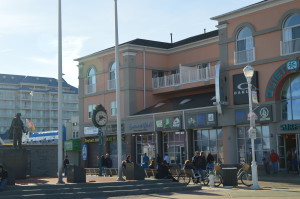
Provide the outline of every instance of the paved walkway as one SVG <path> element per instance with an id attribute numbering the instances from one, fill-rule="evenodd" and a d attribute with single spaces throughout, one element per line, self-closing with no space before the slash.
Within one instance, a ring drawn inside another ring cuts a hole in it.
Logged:
<path id="1" fill-rule="evenodd" d="M 130 196 L 124 196 L 121 198 L 128 199 L 137 199 L 141 198 L 148 199 L 146 198 L 153 199 L 159 198 L 172 199 L 183 199 L 200 198 L 211 199 L 220 198 L 224 199 L 229 198 L 241 198 L 245 199 L 262 198 L 269 198 L 300 199 L 300 175 L 292 174 L 286 174 L 282 173 L 274 175 L 267 176 L 265 175 L 259 176 L 259 184 L 262 190 L 253 190 L 240 184 L 238 187 L 223 187 L 211 188 L 207 186 L 203 186 L 202 190 L 199 190 L 191 192 L 181 192 L 171 193 L 157 194 Z M 16 180 L 16 185 L 26 186 L 27 185 L 35 185 L 52 184 L 56 184 L 58 180 L 57 178 L 31 178 L 23 180 Z M 117 182 L 117 176 L 112 177 L 87 176 L 87 183 L 98 183 Z M 116 199 L 120 197 L 110 197 L 112 199 Z M 66 178 L 62 179 L 67 183 Z M 102 199 L 100 196 L 98 199 Z"/>

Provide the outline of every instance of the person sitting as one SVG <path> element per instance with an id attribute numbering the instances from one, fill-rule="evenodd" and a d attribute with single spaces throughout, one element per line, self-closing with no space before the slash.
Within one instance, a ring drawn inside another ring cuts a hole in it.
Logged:
<path id="1" fill-rule="evenodd" d="M 194 169 L 193 163 L 192 165 L 191 162 L 188 160 L 186 160 L 184 165 L 183 168 L 184 169 Z"/>
<path id="2" fill-rule="evenodd" d="M 5 171 L 2 165 L 0 165 L 0 191 L 3 191 L 5 188 L 7 184 L 8 180 L 8 174 L 6 170 Z"/>
<path id="3" fill-rule="evenodd" d="M 155 165 L 154 160 L 151 160 L 149 166 L 150 169 L 154 169 L 155 167 Z"/>
<path id="4" fill-rule="evenodd" d="M 146 162 L 144 162 L 140 165 L 144 168 L 149 168 L 148 163 Z"/>
<path id="5" fill-rule="evenodd" d="M 172 179 L 174 183 L 175 182 L 178 182 L 178 180 L 177 180 L 173 177 L 169 171 L 168 162 L 167 164 L 166 160 L 163 160 L 161 165 L 158 167 L 156 176 L 154 176 L 158 179 Z"/>

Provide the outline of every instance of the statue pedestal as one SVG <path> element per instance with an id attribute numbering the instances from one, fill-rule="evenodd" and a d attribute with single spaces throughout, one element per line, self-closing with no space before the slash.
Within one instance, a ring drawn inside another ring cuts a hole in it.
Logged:
<path id="1" fill-rule="evenodd" d="M 6 149 L 0 151 L 0 164 L 2 164 L 3 165 L 5 170 L 7 170 L 9 177 L 8 182 L 9 180 L 9 184 L 14 184 L 14 180 L 17 179 L 25 179 L 26 177 L 27 166 L 28 160 L 28 151 L 24 149 L 20 150 Z"/>

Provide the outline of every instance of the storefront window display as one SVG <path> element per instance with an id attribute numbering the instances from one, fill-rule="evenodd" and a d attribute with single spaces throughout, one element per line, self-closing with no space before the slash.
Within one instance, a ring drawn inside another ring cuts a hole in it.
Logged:
<path id="1" fill-rule="evenodd" d="M 138 163 L 142 163 L 142 158 L 146 152 L 150 160 L 155 159 L 156 149 L 156 135 L 154 134 L 143 134 L 141 135 L 136 135 L 136 158 L 137 158 L 136 162 Z"/>
<path id="2" fill-rule="evenodd" d="M 195 151 L 204 151 L 206 155 L 210 152 L 214 157 L 215 161 L 219 163 L 223 163 L 223 149 L 222 134 L 222 130 L 220 129 L 203 129 L 199 130 L 195 130 L 194 133 L 194 147 Z"/>
<path id="3" fill-rule="evenodd" d="M 237 128 L 238 154 L 240 163 L 246 162 L 247 163 L 251 164 L 252 158 L 251 149 L 252 151 L 251 144 L 251 139 L 250 139 L 248 134 L 249 126 L 242 126 L 244 127 L 239 127 Z M 262 164 L 263 151 L 268 151 L 266 152 L 270 153 L 270 137 L 269 126 L 256 126 L 257 132 L 257 137 L 254 141 L 255 151 L 256 161 L 258 164 Z"/>
<path id="4" fill-rule="evenodd" d="M 164 152 L 163 156 L 168 155 L 170 158 L 170 163 L 173 164 L 177 164 L 181 166 L 183 165 L 186 158 L 185 145 L 185 132 L 179 131 L 177 132 L 164 132 L 163 135 L 163 152 Z"/>
<path id="5" fill-rule="evenodd" d="M 300 118 L 300 113 L 299 109 L 300 103 L 300 74 L 295 74 L 297 75 L 294 75 L 288 79 L 283 87 L 281 96 L 282 102 L 282 120 L 299 120 Z"/>

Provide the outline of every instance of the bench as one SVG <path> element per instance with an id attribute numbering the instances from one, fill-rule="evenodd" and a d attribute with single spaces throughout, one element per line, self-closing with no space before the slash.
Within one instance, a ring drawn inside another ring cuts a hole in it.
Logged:
<path id="1" fill-rule="evenodd" d="M 96 175 L 98 176 L 99 174 L 99 168 L 85 168 L 86 174 L 87 175 L 93 175 L 91 176 Z"/>
<path id="2" fill-rule="evenodd" d="M 155 177 L 157 173 L 157 170 L 155 169 L 151 169 L 147 168 L 145 169 L 144 169 L 146 177 L 148 178 L 152 177 L 156 178 Z"/>

